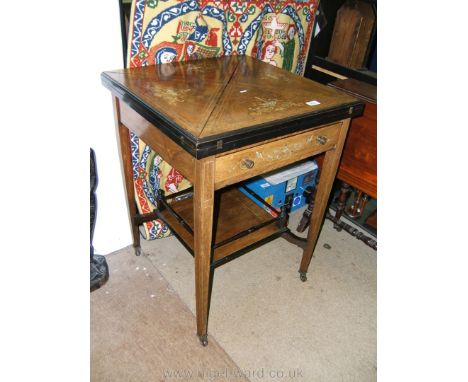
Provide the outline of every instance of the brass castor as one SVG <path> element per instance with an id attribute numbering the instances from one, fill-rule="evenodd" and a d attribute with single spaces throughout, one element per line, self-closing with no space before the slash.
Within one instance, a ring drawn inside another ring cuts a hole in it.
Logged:
<path id="1" fill-rule="evenodd" d="M 306 272 L 299 272 L 300 274 L 300 280 L 303 282 L 307 281 L 307 279 Z"/>
<path id="2" fill-rule="evenodd" d="M 208 340 L 207 335 L 201 335 L 203 336 L 199 336 L 200 344 L 201 342 L 202 346 L 206 347 L 208 344 Z"/>

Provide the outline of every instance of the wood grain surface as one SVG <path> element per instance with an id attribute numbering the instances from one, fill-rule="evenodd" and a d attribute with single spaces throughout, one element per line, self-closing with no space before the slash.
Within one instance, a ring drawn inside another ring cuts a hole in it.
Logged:
<path id="1" fill-rule="evenodd" d="M 328 123 L 362 113 L 362 102 L 351 96 L 303 77 L 298 76 L 248 56 L 228 56 L 220 58 L 195 61 L 174 63 L 105 72 L 102 74 L 103 82 L 117 96 L 136 110 L 148 120 L 196 157 L 200 158 L 251 144 L 254 140 L 258 142 Z M 187 141 L 191 144 L 183 146 Z"/>
<path id="2" fill-rule="evenodd" d="M 114 117 L 119 154 L 121 169 L 123 177 L 124 188 L 126 192 L 126 198 L 127 208 L 132 235 L 133 245 L 136 249 L 140 247 L 140 235 L 138 227 L 134 222 L 134 217 L 137 216 L 137 210 L 135 202 L 135 192 L 133 182 L 133 174 L 131 157 L 130 138 L 130 131 L 122 124 L 121 120 L 122 114 L 119 100 L 116 96 L 112 97 L 114 112 Z"/>
<path id="3" fill-rule="evenodd" d="M 366 102 L 363 115 L 352 119 L 346 142 L 344 147 L 339 169 L 337 174 L 337 178 L 362 191 L 373 198 L 377 199 L 377 87 L 357 80 L 348 79 L 336 81 L 328 85 L 347 93 L 360 98 Z"/>
<path id="4" fill-rule="evenodd" d="M 140 138 L 159 154 L 163 157 L 165 161 L 174 167 L 193 183 L 194 181 L 195 158 L 188 153 L 172 140 L 130 107 L 123 102 L 119 101 L 120 113 L 120 117 L 123 124 Z"/>
<path id="5" fill-rule="evenodd" d="M 197 335 L 202 336 L 207 334 L 208 315 L 209 305 L 211 247 L 212 243 L 214 203 L 214 184 L 215 166 L 213 157 L 208 157 L 196 162 L 195 173 L 195 179 L 193 201 L 194 229 L 195 272 L 196 276 L 195 282 L 196 298 L 197 326 Z"/>
<path id="6" fill-rule="evenodd" d="M 330 149 L 336 144 L 340 130 L 341 122 L 335 124 L 312 130 L 285 138 L 259 145 L 243 150 L 217 157 L 216 162 L 215 188 L 218 189 L 223 187 L 264 173 L 287 165 L 320 153 Z M 250 161 L 253 167 L 246 166 L 246 161 Z"/>
<path id="7" fill-rule="evenodd" d="M 271 215 L 257 205 L 243 194 L 236 188 L 229 188 L 220 190 L 218 216 L 214 223 L 214 243 L 218 244 L 240 232 L 246 230 L 252 226 L 261 224 L 271 219 Z M 271 224 L 244 237 L 215 249 L 213 259 L 215 261 L 219 260 L 241 249 L 277 232 L 278 228 L 275 224 Z M 160 212 L 169 225 L 174 228 L 178 235 L 190 249 L 194 250 L 194 242 L 193 235 L 188 232 L 176 219 L 169 211 L 165 210 Z M 193 229 L 195 226 L 193 211 L 193 199 L 186 199 L 172 204 L 171 206 L 189 225 Z"/>
<path id="8" fill-rule="evenodd" d="M 327 151 L 324 158 L 320 179 L 315 199 L 315 205 L 311 215 L 306 247 L 303 254 L 299 271 L 303 273 L 307 272 L 317 241 L 321 228 L 330 193 L 338 168 L 349 125 L 350 121 L 349 119 L 344 121 L 340 130 L 340 135 L 335 149 Z"/>
<path id="9" fill-rule="evenodd" d="M 337 177 L 342 180 L 372 197 L 377 199 L 377 105 L 372 103 L 367 103 L 363 116 L 353 119 L 346 143 L 343 152 L 342 158 Z"/>

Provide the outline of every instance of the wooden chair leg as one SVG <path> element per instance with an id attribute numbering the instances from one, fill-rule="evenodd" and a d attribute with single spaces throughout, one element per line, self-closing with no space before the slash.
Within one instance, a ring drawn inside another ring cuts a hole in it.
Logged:
<path id="1" fill-rule="evenodd" d="M 365 207 L 369 198 L 368 195 L 361 191 L 357 190 L 354 196 L 354 200 L 351 206 L 346 210 L 346 214 L 350 217 L 354 219 L 360 218 L 362 215 Z"/>
<path id="2" fill-rule="evenodd" d="M 315 203 L 315 194 L 318 187 L 319 179 L 317 179 L 317 183 L 315 187 L 314 187 L 306 198 L 308 199 L 308 204 L 306 209 L 303 213 L 303 215 L 298 225 L 297 230 L 299 232 L 304 232 L 307 227 L 308 227 Z"/>
<path id="3" fill-rule="evenodd" d="M 335 215 L 335 221 L 339 221 L 344 211 L 346 206 L 346 202 L 348 198 L 348 194 L 351 188 L 350 185 L 345 182 L 342 182 L 341 185 L 340 193 L 338 197 L 337 207 Z M 337 231 L 341 231 L 343 229 L 339 226 L 335 222 L 334 227 Z"/>

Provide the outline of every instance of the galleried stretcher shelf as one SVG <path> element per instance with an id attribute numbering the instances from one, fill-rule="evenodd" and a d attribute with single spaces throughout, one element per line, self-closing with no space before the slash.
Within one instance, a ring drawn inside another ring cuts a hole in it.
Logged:
<path id="1" fill-rule="evenodd" d="M 306 282 L 306 274 L 319 233 L 330 191 L 334 180 L 351 117 L 362 115 L 363 103 L 350 96 L 247 56 L 231 56 L 197 61 L 166 64 L 105 72 L 101 75 L 103 83 L 113 94 L 116 123 L 134 245 L 137 255 L 141 252 L 138 225 L 157 217 L 162 218 L 194 256 L 195 261 L 197 333 L 203 345 L 207 345 L 207 331 L 210 289 L 214 268 L 261 244 L 280 236 L 287 238 L 291 233 L 287 227 L 287 206 L 274 217 L 266 211 L 273 208 L 260 199 L 265 208 L 259 207 L 237 189 L 239 182 L 324 152 L 326 152 L 307 239 L 299 271 L 301 280 Z M 193 189 L 165 198 L 162 192 L 158 196 L 158 210 L 144 216 L 137 213 L 133 184 L 129 132 L 135 133 L 193 184 Z M 297 236 L 289 241 L 298 241 Z"/>

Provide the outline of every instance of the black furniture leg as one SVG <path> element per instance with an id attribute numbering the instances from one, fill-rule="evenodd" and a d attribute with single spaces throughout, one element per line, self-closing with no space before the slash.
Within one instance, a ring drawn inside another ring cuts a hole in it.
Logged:
<path id="1" fill-rule="evenodd" d="M 308 203 L 306 210 L 305 210 L 297 228 L 297 231 L 303 233 L 307 227 L 308 227 L 312 213 L 315 203 L 315 195 L 317 188 L 318 183 L 318 179 L 317 182 L 316 186 L 312 187 L 308 187 L 304 192 L 304 196 L 306 200 Z"/>
<path id="2" fill-rule="evenodd" d="M 106 283 L 109 277 L 109 272 L 107 263 L 105 257 L 101 255 L 94 254 L 94 248 L 92 244 L 96 219 L 97 203 L 95 192 L 98 183 L 96 162 L 94 150 L 90 148 L 90 291 L 96 290 Z"/>

